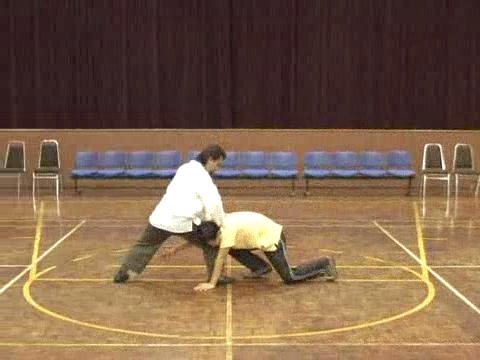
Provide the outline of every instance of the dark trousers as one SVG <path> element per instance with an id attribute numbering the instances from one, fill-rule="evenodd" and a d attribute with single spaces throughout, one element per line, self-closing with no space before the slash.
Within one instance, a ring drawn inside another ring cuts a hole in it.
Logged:
<path id="1" fill-rule="evenodd" d="M 324 257 L 308 263 L 299 265 L 294 268 L 290 266 L 287 260 L 286 240 L 282 231 L 280 242 L 277 245 L 277 250 L 270 252 L 264 252 L 272 265 L 285 283 L 290 284 L 307 280 L 325 274 L 326 268 L 329 263 L 328 258 Z"/>
<path id="2" fill-rule="evenodd" d="M 208 279 L 210 279 L 218 251 L 218 248 L 210 246 L 206 241 L 200 240 L 196 234 L 197 233 L 195 224 L 193 231 L 179 234 L 160 229 L 148 224 L 137 243 L 131 249 L 124 259 L 121 270 L 132 270 L 137 273 L 141 273 L 161 246 L 171 235 L 178 235 L 202 250 L 207 269 Z M 232 249 L 229 254 L 240 263 L 248 268 L 252 271 L 257 271 L 269 266 L 265 261 L 248 250 L 236 250 Z"/>

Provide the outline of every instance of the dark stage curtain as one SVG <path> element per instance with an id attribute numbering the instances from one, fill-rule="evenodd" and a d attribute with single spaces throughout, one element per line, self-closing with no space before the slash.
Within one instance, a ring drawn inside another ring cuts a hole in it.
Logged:
<path id="1" fill-rule="evenodd" d="M 472 0 L 125 0 L 0 0 L 0 128 L 297 128 L 480 129 L 480 1 Z"/>

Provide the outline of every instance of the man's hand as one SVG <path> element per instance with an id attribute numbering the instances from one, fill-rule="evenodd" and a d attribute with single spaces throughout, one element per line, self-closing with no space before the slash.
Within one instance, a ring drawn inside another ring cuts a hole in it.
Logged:
<path id="1" fill-rule="evenodd" d="M 194 291 L 207 291 L 212 289 L 216 286 L 209 283 L 199 283 L 194 289 Z"/>

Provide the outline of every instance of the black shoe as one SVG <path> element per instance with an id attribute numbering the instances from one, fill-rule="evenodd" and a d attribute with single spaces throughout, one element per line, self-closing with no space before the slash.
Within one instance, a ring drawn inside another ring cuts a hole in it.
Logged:
<path id="1" fill-rule="evenodd" d="M 124 283 L 129 279 L 129 275 L 127 271 L 122 269 L 118 271 L 114 277 L 113 282 L 116 283 Z"/>
<path id="2" fill-rule="evenodd" d="M 230 284 L 234 282 L 234 278 L 221 275 L 217 282 L 217 285 L 225 285 Z"/>
<path id="3" fill-rule="evenodd" d="M 336 268 L 336 262 L 334 258 L 333 257 L 329 257 L 329 264 L 327 265 L 324 277 L 325 280 L 330 281 L 335 281 L 335 280 L 338 276 L 338 274 Z"/>
<path id="4" fill-rule="evenodd" d="M 247 279 L 256 279 L 260 278 L 265 275 L 271 272 L 272 271 L 272 267 L 268 265 L 260 269 L 253 271 L 250 273 L 244 275 L 244 278 Z"/>

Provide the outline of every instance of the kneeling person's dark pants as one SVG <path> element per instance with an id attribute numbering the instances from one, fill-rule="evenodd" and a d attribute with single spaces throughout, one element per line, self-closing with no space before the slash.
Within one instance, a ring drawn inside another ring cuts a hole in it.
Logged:
<path id="1" fill-rule="evenodd" d="M 142 273 L 151 259 L 165 241 L 172 235 L 180 236 L 197 247 L 201 248 L 207 268 L 208 280 L 210 278 L 218 251 L 218 248 L 212 247 L 205 241 L 198 238 L 195 224 L 192 232 L 182 233 L 174 233 L 154 227 L 149 223 L 136 244 L 132 247 L 121 265 L 121 269 L 126 270 L 132 270 L 138 274 Z M 229 254 L 242 264 L 247 267 L 253 272 L 269 266 L 264 260 L 247 250 L 232 250 Z"/>
<path id="2" fill-rule="evenodd" d="M 285 283 L 289 284 L 304 281 L 324 274 L 328 264 L 329 264 L 328 258 L 325 257 L 306 264 L 302 264 L 297 266 L 293 269 L 289 264 L 286 258 L 286 242 L 284 234 L 282 232 L 281 238 L 277 246 L 277 250 L 269 252 L 265 251 L 265 254 L 277 272 Z"/>

